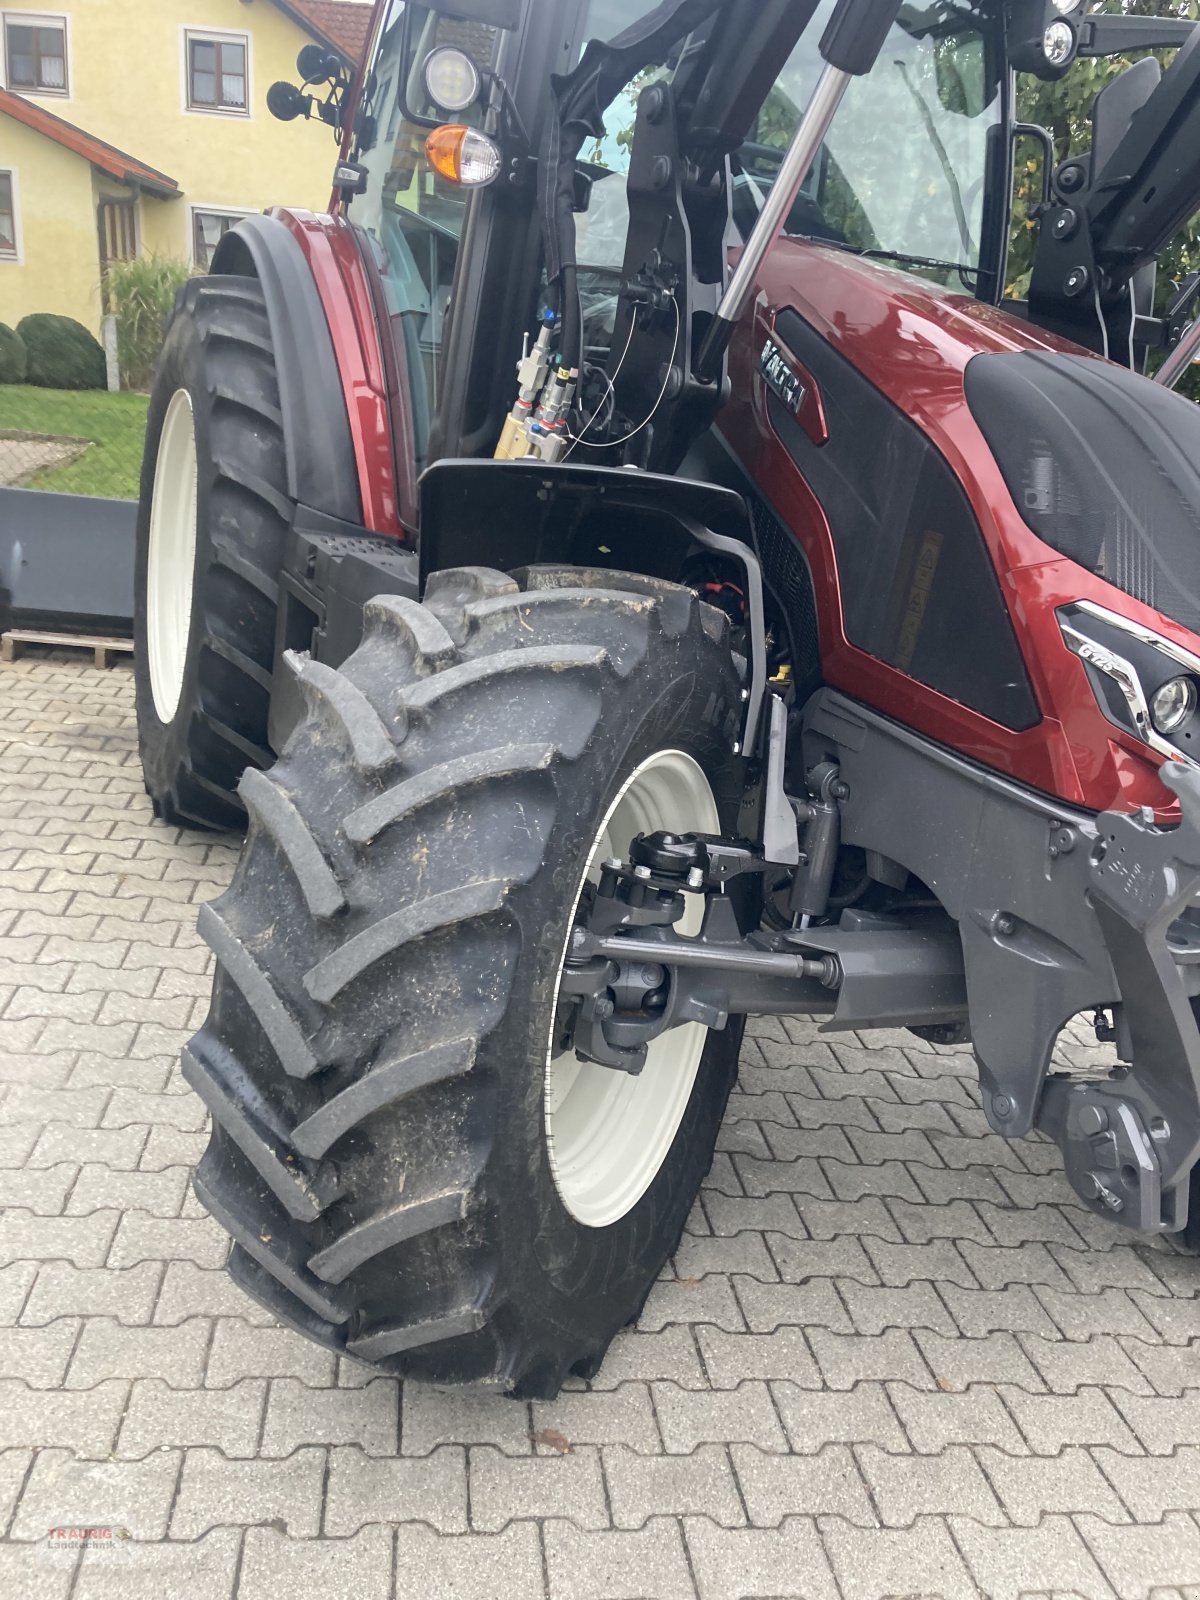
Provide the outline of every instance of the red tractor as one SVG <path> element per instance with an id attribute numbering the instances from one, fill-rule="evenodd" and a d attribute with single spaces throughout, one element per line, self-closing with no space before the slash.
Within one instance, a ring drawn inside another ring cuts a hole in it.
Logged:
<path id="1" fill-rule="evenodd" d="M 1083 1202 L 1118 1226 L 1200 1242 L 1200 410 L 1142 371 L 1164 347 L 1171 381 L 1196 352 L 1190 281 L 1156 314 L 1155 257 L 1200 203 L 1200 36 L 1189 23 L 1087 14 L 1061 0 L 379 0 L 365 70 L 350 84 L 318 50 L 301 58 L 305 88 L 273 87 L 276 115 L 321 114 L 343 141 L 329 215 L 280 210 L 239 223 L 177 303 L 151 401 L 140 521 L 136 680 L 145 780 L 158 815 L 173 823 L 250 829 L 232 886 L 199 920 L 218 963 L 211 1013 L 183 1057 L 215 1128 L 195 1190 L 234 1239 L 230 1271 L 272 1313 L 326 1345 L 399 1373 L 549 1397 L 570 1373 L 592 1374 L 673 1250 L 710 1161 L 748 1014 L 812 1014 L 829 1030 L 899 1029 L 974 1048 L 987 1123 L 1002 1136 L 1050 1135 Z M 1092 147 L 1055 163 L 1048 134 L 1014 122 L 1014 72 L 1060 76 L 1075 58 L 1149 50 L 1096 99 Z M 1028 302 L 1003 299 L 1017 140 L 1044 146 L 1045 184 Z M 1058 1032 L 1083 1011 L 1113 1048 L 1111 1071 L 1050 1072 Z"/>

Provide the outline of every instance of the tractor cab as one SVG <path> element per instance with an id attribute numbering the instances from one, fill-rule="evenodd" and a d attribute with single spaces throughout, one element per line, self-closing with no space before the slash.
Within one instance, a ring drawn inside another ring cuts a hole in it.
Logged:
<path id="1" fill-rule="evenodd" d="M 1162 77 L 1158 58 L 1146 55 L 1107 87 L 1096 106 L 1097 148 L 1056 164 L 1049 134 L 1016 122 L 1014 69 L 1057 80 L 1078 57 L 1185 45 L 1190 25 L 1172 20 L 1089 18 L 1081 8 L 1039 0 L 961 6 L 932 1 L 900 6 L 870 67 L 851 77 L 802 181 L 789 197 L 779 232 L 879 261 L 995 306 L 1004 298 L 1016 155 L 1035 161 L 1044 194 L 1029 212 L 1041 241 L 1028 302 L 1008 301 L 1005 309 L 1137 366 L 1187 326 L 1195 285 L 1165 320 L 1154 316 L 1154 253 L 1187 213 L 1190 180 L 1160 170 L 1150 115 L 1134 117 Z M 656 12 L 645 0 L 598 0 L 556 8 L 557 26 L 521 24 L 519 7 L 414 5 L 388 0 L 381 10 L 347 154 L 356 176 L 343 208 L 384 287 L 395 348 L 410 390 L 407 446 L 418 470 L 437 457 L 488 454 L 482 386 L 443 395 L 442 360 L 458 257 L 469 216 L 472 253 L 482 255 L 492 231 L 510 239 L 513 215 L 533 202 L 539 160 L 544 174 L 548 79 L 577 64 L 588 42 L 637 33 Z M 602 378 L 616 334 L 630 219 L 627 189 L 642 91 L 679 82 L 699 113 L 689 158 L 708 183 L 721 182 L 729 208 L 723 241 L 728 251 L 749 240 L 822 72 L 820 41 L 834 13 L 834 0 L 756 8 L 749 28 L 735 5 L 651 50 L 657 61 L 624 47 L 604 82 L 607 94 L 630 63 L 632 77 L 596 108 L 572 165 L 572 216 L 585 349 L 579 420 L 593 419 L 581 448 L 599 445 L 595 403 L 612 411 Z M 463 332 L 463 353 L 508 348 L 532 328 L 549 286 L 527 251 L 469 275 L 482 323 Z M 1123 205 L 1120 244 L 1098 262 L 1095 242 L 1077 222 L 1083 202 L 1114 216 L 1112 161 L 1127 165 L 1133 143 L 1142 147 L 1141 204 L 1152 212 L 1131 237 L 1134 200 Z M 1178 116 L 1196 68 L 1180 59 L 1173 70 L 1172 114 Z M 525 307 L 512 305 L 513 279 L 524 277 Z M 741 86 L 721 101 L 720 84 Z M 502 269 L 504 290 L 489 280 Z"/>

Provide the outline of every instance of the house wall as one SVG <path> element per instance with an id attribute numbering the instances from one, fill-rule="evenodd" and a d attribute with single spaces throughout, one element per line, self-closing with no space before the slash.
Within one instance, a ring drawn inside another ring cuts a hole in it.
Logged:
<path id="1" fill-rule="evenodd" d="M 97 278 L 98 251 L 92 171 L 88 162 L 11 119 L 0 116 L 0 166 L 16 174 L 19 260 L 0 259 L 0 321 L 13 325 L 27 314 L 40 311 L 58 311 L 73 316 L 92 328 L 98 327 L 100 313 Z"/>
<path id="2" fill-rule="evenodd" d="M 266 110 L 265 93 L 275 79 L 295 79 L 295 56 L 311 37 L 266 0 L 51 0 L 0 0 L 0 14 L 68 17 L 68 94 L 19 91 L 22 96 L 175 179 L 183 192 L 181 199 L 161 200 L 143 194 L 138 204 L 142 251 L 192 261 L 192 210 L 255 212 L 275 203 L 324 210 L 337 151 L 332 132 L 321 123 L 278 123 Z M 32 142 L 44 148 L 21 180 L 22 226 L 28 241 L 46 228 L 49 244 L 36 245 L 42 261 L 56 254 L 69 238 L 72 261 L 58 265 L 49 280 L 7 265 L 0 266 L 0 320 L 15 277 L 25 278 L 20 297 L 43 302 L 35 308 L 62 310 L 94 327 L 99 323 L 98 256 L 94 205 L 83 203 L 87 164 L 0 114 L 0 166 L 8 166 L 10 146 Z M 184 35 L 187 29 L 249 36 L 248 113 L 188 110 Z M 70 167 L 72 178 L 56 189 L 53 175 Z M 6 69 L 0 49 L 0 83 Z"/>

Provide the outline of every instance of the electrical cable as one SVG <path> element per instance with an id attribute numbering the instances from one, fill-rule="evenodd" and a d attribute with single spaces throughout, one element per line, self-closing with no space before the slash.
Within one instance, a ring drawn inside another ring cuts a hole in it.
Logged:
<path id="1" fill-rule="evenodd" d="M 1135 328 L 1137 315 L 1136 308 L 1136 300 L 1133 281 L 1131 277 L 1129 284 L 1130 306 L 1130 322 L 1128 346 L 1129 354 L 1129 365 L 1131 373 L 1136 371 L 1135 336 Z"/>
<path id="2" fill-rule="evenodd" d="M 1108 331 L 1101 304 L 1098 277 L 1094 284 L 1094 301 L 1103 341 L 1103 354 L 1106 359 L 1110 359 L 1110 352 Z"/>
<path id="3" fill-rule="evenodd" d="M 572 447 L 564 459 L 568 459 L 576 446 L 582 444 L 591 428 L 596 421 L 607 400 L 611 399 L 612 412 L 615 413 L 616 400 L 615 384 L 620 375 L 632 345 L 633 337 L 636 327 L 636 308 L 631 316 L 629 333 L 622 353 L 611 379 L 603 373 L 608 389 L 608 394 L 596 409 L 578 435 L 568 435 L 572 441 Z M 601 441 L 595 447 L 600 447 Z"/>
<path id="4" fill-rule="evenodd" d="M 671 381 L 682 335 L 682 318 L 677 298 L 672 294 L 671 302 L 674 309 L 676 327 L 674 344 L 662 388 L 650 412 L 645 419 L 627 434 L 616 440 L 606 440 L 602 442 L 604 448 L 615 448 L 629 443 L 650 425 L 666 397 Z M 631 322 L 630 343 L 632 342 L 633 326 Z"/>

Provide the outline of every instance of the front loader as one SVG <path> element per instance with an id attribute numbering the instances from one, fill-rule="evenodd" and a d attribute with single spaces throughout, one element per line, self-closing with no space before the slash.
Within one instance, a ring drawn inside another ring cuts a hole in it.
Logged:
<path id="1" fill-rule="evenodd" d="M 282 1320 L 334 1349 L 400 1374 L 542 1397 L 597 1367 L 675 1247 L 712 1155 L 748 1015 L 813 1015 L 825 1030 L 907 1029 L 933 1042 L 973 1044 L 987 1124 L 1003 1136 L 1049 1135 L 1082 1202 L 1115 1225 L 1200 1247 L 1200 411 L 1171 390 L 1200 344 L 1190 281 L 1157 313 L 1156 257 L 1200 205 L 1200 35 L 1189 23 L 1090 15 L 1064 0 L 379 0 L 366 65 L 353 83 L 311 49 L 299 62 L 305 88 L 273 87 L 275 114 L 324 117 L 342 140 L 329 214 L 279 210 L 239 223 L 179 297 L 151 398 L 139 531 L 137 707 L 147 790 L 171 824 L 249 828 L 231 888 L 199 916 L 217 965 L 211 1013 L 184 1053 L 184 1073 L 213 1114 L 195 1191 L 233 1238 L 232 1275 Z M 1056 162 L 1048 134 L 1015 120 L 1015 72 L 1061 76 L 1077 57 L 1148 50 L 1096 99 L 1092 146 Z M 1045 151 L 1029 300 L 1003 299 L 1017 142 Z M 1081 1012 L 1112 1051 L 1108 1071 L 1051 1072 L 1056 1037 Z"/>

